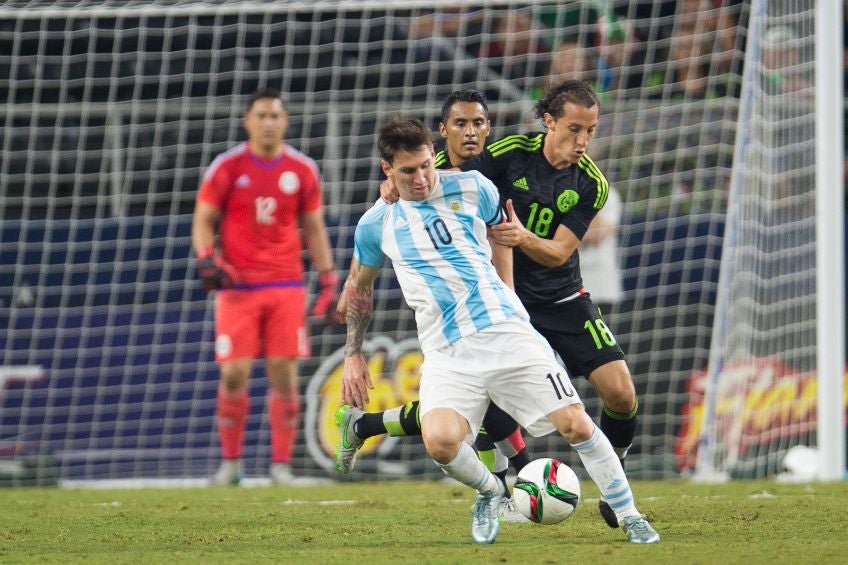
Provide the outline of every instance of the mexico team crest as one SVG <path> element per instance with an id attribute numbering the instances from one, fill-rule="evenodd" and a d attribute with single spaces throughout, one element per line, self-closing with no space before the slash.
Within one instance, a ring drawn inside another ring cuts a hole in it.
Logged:
<path id="1" fill-rule="evenodd" d="M 556 202 L 558 210 L 562 213 L 566 213 L 577 204 L 579 200 L 579 196 L 576 191 L 570 189 L 566 189 L 558 196 Z"/>

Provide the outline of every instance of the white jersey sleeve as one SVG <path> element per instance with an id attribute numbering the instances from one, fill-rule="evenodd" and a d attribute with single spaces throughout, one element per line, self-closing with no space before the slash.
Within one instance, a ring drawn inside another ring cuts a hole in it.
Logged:
<path id="1" fill-rule="evenodd" d="M 500 205 L 500 197 L 497 188 L 491 180 L 476 171 L 468 171 L 475 175 L 479 184 L 479 204 L 478 209 L 482 220 L 489 226 L 498 224 L 503 222 L 506 218 L 505 212 Z"/>
<path id="2" fill-rule="evenodd" d="M 354 236 L 354 257 L 360 264 L 376 268 L 381 267 L 385 260 L 385 255 L 382 250 L 382 236 L 383 224 L 390 205 L 379 199 L 362 217 L 357 224 Z"/>

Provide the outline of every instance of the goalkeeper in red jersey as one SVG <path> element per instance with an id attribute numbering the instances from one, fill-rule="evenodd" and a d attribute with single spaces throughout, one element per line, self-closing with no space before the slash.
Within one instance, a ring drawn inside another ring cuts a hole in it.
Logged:
<path id="1" fill-rule="evenodd" d="M 289 119 L 279 91 L 263 88 L 250 97 L 242 123 L 250 139 L 219 155 L 206 170 L 197 196 L 192 227 L 192 241 L 204 290 L 215 291 L 215 356 L 220 368 L 216 418 L 223 460 L 210 484 L 237 484 L 241 478 L 243 439 L 249 404 L 248 383 L 254 361 L 264 353 L 269 392 L 267 402 L 271 441 L 271 481 L 278 484 L 292 480 L 291 458 L 298 425 L 300 402 L 297 378 L 298 359 L 310 354 L 305 316 L 307 297 L 304 281 L 303 248 L 308 248 L 313 266 L 318 272 L 320 289 L 312 307 L 312 314 L 329 320 L 334 314 L 338 283 L 323 214 L 320 173 L 315 162 L 283 141 Z M 216 249 L 216 232 L 221 245 Z"/>

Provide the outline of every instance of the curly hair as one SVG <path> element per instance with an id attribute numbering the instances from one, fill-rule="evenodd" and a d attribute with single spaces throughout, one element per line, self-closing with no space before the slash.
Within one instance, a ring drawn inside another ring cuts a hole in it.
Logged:
<path id="1" fill-rule="evenodd" d="M 544 97 L 537 102 L 534 107 L 535 116 L 541 119 L 546 113 L 551 115 L 555 120 L 563 116 L 565 103 L 572 103 L 591 108 L 597 105 L 600 109 L 600 101 L 594 89 L 588 82 L 572 79 L 566 79 L 559 83 L 551 85 L 547 90 Z"/>

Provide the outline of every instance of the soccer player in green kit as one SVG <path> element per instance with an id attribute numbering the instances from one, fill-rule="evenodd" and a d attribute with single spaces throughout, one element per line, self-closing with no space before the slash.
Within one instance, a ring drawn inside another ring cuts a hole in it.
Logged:
<path id="1" fill-rule="evenodd" d="M 536 115 L 544 124 L 545 132 L 507 136 L 488 145 L 480 155 L 461 164 L 461 170 L 478 170 L 495 183 L 510 216 L 510 221 L 492 228 L 492 241 L 515 248 L 514 267 L 515 290 L 529 313 L 532 324 L 559 354 L 572 376 L 585 376 L 593 385 L 604 404 L 599 427 L 609 439 L 619 457 L 623 460 L 635 434 L 638 404 L 632 378 L 620 347 L 590 297 L 591 289 L 584 289 L 580 273 L 578 247 L 592 219 L 605 204 L 608 193 L 608 183 L 587 152 L 596 131 L 600 111 L 598 97 L 590 85 L 578 80 L 565 80 L 552 86 L 535 106 Z M 608 526 L 619 527 L 614 510 L 602 499 L 598 507 Z"/>

